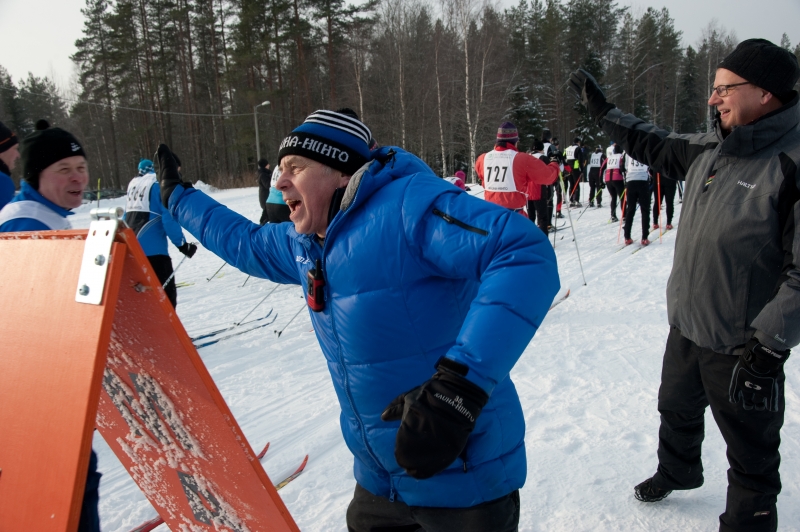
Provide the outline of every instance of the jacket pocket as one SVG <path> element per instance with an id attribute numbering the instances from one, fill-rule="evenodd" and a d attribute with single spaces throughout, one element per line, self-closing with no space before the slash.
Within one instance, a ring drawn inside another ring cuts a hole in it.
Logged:
<path id="1" fill-rule="evenodd" d="M 443 212 L 434 207 L 433 212 L 437 216 L 438 216 L 445 220 L 447 223 L 452 224 L 474 233 L 484 236 L 488 236 L 489 232 L 469 225 Z"/>

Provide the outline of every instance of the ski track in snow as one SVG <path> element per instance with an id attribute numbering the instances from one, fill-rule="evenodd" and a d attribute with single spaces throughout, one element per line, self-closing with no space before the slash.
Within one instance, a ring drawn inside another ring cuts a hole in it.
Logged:
<path id="1" fill-rule="evenodd" d="M 633 499 L 633 486 L 655 473 L 658 424 L 657 399 L 663 350 L 668 333 L 665 293 L 677 231 L 672 230 L 640 252 L 631 254 L 637 245 L 616 254 L 618 225 L 609 223 L 608 193 L 604 193 L 603 209 L 591 208 L 574 224 L 588 286 L 583 285 L 569 223 L 556 234 L 556 248 L 562 285 L 572 288 L 570 297 L 551 311 L 512 372 L 525 411 L 528 476 L 521 493 L 520 531 L 715 531 L 725 504 L 727 462 L 724 442 L 708 410 L 704 448 L 705 485 L 693 491 L 675 492 L 659 504 L 644 504 Z M 199 353 L 256 453 L 270 440 L 270 449 L 262 463 L 274 483 L 291 473 L 308 453 L 311 457 L 304 473 L 280 492 L 301 531 L 346 531 L 345 512 L 355 486 L 351 456 L 340 433 L 338 404 L 325 361 L 305 311 L 300 314 L 279 338 L 272 331 L 281 329 L 303 304 L 299 285 L 279 288 L 246 319 L 261 317 L 272 308 L 278 319 L 271 325 L 201 349 Z M 239 322 L 275 285 L 268 280 L 252 278 L 242 287 L 247 275 L 227 265 L 212 281 L 205 281 L 223 262 L 201 246 L 193 259 L 185 261 L 176 275 L 177 282 L 195 283 L 178 289 L 178 314 L 191 337 Z M 99 456 L 101 527 L 106 532 L 126 532 L 157 514 L 98 433 L 93 444 Z M 800 530 L 800 405 L 794 384 L 800 381 L 800 365 L 787 363 L 786 415 L 781 445 L 783 490 L 778 499 L 780 530 Z M 256 222 L 260 216 L 256 188 L 209 192 L 216 200 Z M 73 227 L 88 227 L 91 204 L 80 207 L 71 219 Z M 124 198 L 101 201 L 101 208 L 125 204 Z M 170 253 L 176 267 L 182 256 L 170 243 Z M 639 237 L 640 220 L 637 212 L 632 236 Z M 674 224 L 679 226 L 681 205 L 677 203 Z M 588 185 L 582 184 L 582 197 L 588 197 Z M 582 209 L 570 211 L 575 220 Z"/>

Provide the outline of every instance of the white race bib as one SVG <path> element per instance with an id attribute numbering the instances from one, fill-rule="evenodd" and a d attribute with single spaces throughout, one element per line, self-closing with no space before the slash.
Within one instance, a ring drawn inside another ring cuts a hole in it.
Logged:
<path id="1" fill-rule="evenodd" d="M 276 186 L 278 179 L 280 175 L 280 167 L 276 166 L 272 173 L 270 183 L 270 187 L 273 188 L 277 189 L 277 186 Z"/>
<path id="2" fill-rule="evenodd" d="M 617 154 L 615 153 L 608 157 L 606 163 L 606 169 L 620 169 L 620 165 L 622 156 L 622 154 Z"/>
<path id="3" fill-rule="evenodd" d="M 489 152 L 485 155 L 483 163 L 484 175 L 484 189 L 493 192 L 517 192 L 513 171 L 513 162 L 517 152 L 513 150 L 507 150 L 503 151 L 493 151 Z"/>
<path id="4" fill-rule="evenodd" d="M 150 212 L 150 202 L 149 198 L 151 187 L 155 184 L 157 179 L 155 173 L 150 173 L 143 176 L 133 178 L 128 185 L 127 194 L 126 212 Z"/>
<path id="5" fill-rule="evenodd" d="M 590 165 L 594 167 L 598 167 L 601 166 L 602 157 L 602 153 L 593 153 L 591 156 L 590 161 Z"/>
<path id="6" fill-rule="evenodd" d="M 576 158 L 576 151 L 580 148 L 577 146 L 571 146 L 567 148 L 566 153 L 566 158 L 569 160 L 575 160 Z"/>
<path id="7" fill-rule="evenodd" d="M 38 202 L 30 200 L 25 200 L 21 201 L 8 203 L 0 212 L 0 225 L 12 220 L 25 218 L 34 219 L 41 222 L 52 230 L 70 229 L 71 226 L 68 220 L 51 209 L 47 206 Z"/>

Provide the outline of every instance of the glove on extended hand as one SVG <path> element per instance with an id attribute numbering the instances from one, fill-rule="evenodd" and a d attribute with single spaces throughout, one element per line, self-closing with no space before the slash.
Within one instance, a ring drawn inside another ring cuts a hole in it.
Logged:
<path id="1" fill-rule="evenodd" d="M 576 96 L 579 101 L 588 109 L 591 116 L 598 122 L 612 109 L 616 107 L 614 104 L 607 102 L 604 94 L 594 77 L 588 72 L 582 69 L 578 69 L 570 75 L 569 82 L 569 88 Z"/>
<path id="2" fill-rule="evenodd" d="M 775 351 L 761 344 L 755 339 L 751 339 L 746 345 L 745 350 L 734 368 L 729 389 L 729 402 L 736 403 L 742 400 L 742 407 L 746 410 L 768 411 L 777 412 L 780 387 L 778 380 L 779 372 L 789 355 L 790 351 Z"/>
<path id="3" fill-rule="evenodd" d="M 437 364 L 437 373 L 428 381 L 406 393 L 400 395 L 387 406 L 381 417 L 383 421 L 402 421 L 396 437 L 395 457 L 398 463 L 411 476 L 417 479 L 427 479 L 447 468 L 464 450 L 468 437 L 475 427 L 476 420 L 489 397 L 481 388 L 464 378 L 468 370 L 466 366 L 443 357 Z"/>
<path id="4" fill-rule="evenodd" d="M 178 169 L 177 163 L 169 147 L 162 143 L 160 144 L 156 153 L 156 158 L 159 165 L 157 176 L 160 185 L 161 201 L 165 208 L 168 208 L 169 199 L 174 189 L 179 185 L 185 188 L 193 188 L 192 183 L 182 181 L 181 175 Z"/>
<path id="5" fill-rule="evenodd" d="M 183 242 L 185 243 L 178 247 L 178 250 L 188 258 L 192 259 L 197 250 L 197 246 L 193 243 Z"/>

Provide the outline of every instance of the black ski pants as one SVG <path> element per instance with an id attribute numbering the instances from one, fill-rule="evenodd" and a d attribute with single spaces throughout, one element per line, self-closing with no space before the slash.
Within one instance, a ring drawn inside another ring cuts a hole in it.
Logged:
<path id="1" fill-rule="evenodd" d="M 290 221 L 290 217 L 291 211 L 287 204 L 266 203 L 260 221 L 260 225 L 264 225 L 267 223 L 280 223 Z"/>
<path id="2" fill-rule="evenodd" d="M 660 176 L 660 182 L 661 198 L 666 202 L 666 223 L 671 224 L 673 219 L 675 194 L 677 190 L 677 182 L 678 181 Z M 655 199 L 653 207 L 653 223 L 660 223 L 660 215 L 659 186 L 658 182 L 656 182 L 653 194 Z"/>
<path id="3" fill-rule="evenodd" d="M 548 233 L 548 227 L 550 224 L 550 218 L 548 215 L 548 201 L 544 198 L 537 200 L 527 200 L 527 210 L 529 219 L 533 222 L 546 234 Z"/>
<path id="4" fill-rule="evenodd" d="M 153 255 L 147 257 L 156 274 L 159 281 L 162 285 L 173 273 L 173 268 L 171 259 L 169 255 Z M 175 281 L 175 276 L 172 277 L 165 288 L 165 291 L 173 307 L 175 308 L 177 304 L 177 289 Z"/>
<path id="5" fill-rule="evenodd" d="M 78 527 L 78 532 L 100 532 L 99 512 L 98 510 L 99 496 L 98 492 L 100 479 L 102 474 L 97 472 L 97 456 L 94 450 L 91 450 L 89 468 L 88 470 Z"/>
<path id="6" fill-rule="evenodd" d="M 602 206 L 602 193 L 603 183 L 600 169 L 593 167 L 589 172 L 588 178 L 589 186 L 589 202 L 596 201 L 598 206 Z"/>
<path id="7" fill-rule="evenodd" d="M 392 502 L 385 498 L 374 495 L 357 483 L 353 498 L 347 510 L 347 522 L 348 532 L 517 532 L 520 513 L 520 503 L 518 490 L 498 499 L 468 508 L 414 507 L 398 501 Z"/>
<path id="8" fill-rule="evenodd" d="M 618 198 L 622 201 L 622 195 L 625 189 L 624 181 L 619 180 L 612 180 L 606 182 L 609 193 L 611 197 L 610 202 L 611 216 L 616 218 L 616 212 L 617 208 Z M 621 212 L 621 217 L 625 214 Z"/>
<path id="9" fill-rule="evenodd" d="M 570 194 L 570 202 L 580 202 L 580 186 L 577 184 L 580 182 L 582 175 L 580 168 L 572 168 L 568 176 L 568 194 Z"/>
<path id="10" fill-rule="evenodd" d="M 633 221 L 636 212 L 637 204 L 640 208 L 641 214 L 642 239 L 646 239 L 649 234 L 650 210 L 650 189 L 648 181 L 628 181 L 626 185 L 627 193 L 625 215 L 624 234 L 626 239 L 630 239 Z"/>
<path id="11" fill-rule="evenodd" d="M 772 532 L 777 530 L 777 496 L 781 489 L 779 470 L 780 431 L 784 420 L 784 371 L 780 371 L 779 412 L 744 410 L 740 403 L 734 404 L 728 401 L 728 390 L 737 356 L 718 354 L 709 349 L 701 348 L 683 336 L 677 327 L 672 327 L 667 342 L 663 362 L 658 407 L 661 417 L 658 452 L 659 465 L 653 480 L 654 485 L 662 489 L 685 490 L 700 487 L 704 482 L 700 448 L 704 438 L 704 412 L 708 405 L 726 443 L 729 465 L 726 511 L 720 517 L 720 532 Z"/>

